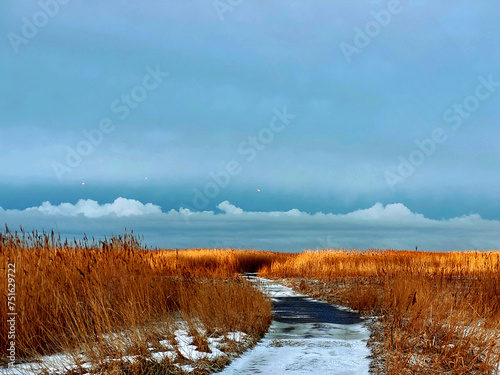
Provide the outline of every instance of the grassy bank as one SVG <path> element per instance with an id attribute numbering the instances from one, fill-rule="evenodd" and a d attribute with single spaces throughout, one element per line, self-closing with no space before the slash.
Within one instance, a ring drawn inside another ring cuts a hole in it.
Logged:
<path id="1" fill-rule="evenodd" d="M 6 277 L 8 264 L 15 265 L 15 304 L 16 318 L 15 344 L 17 361 L 30 360 L 37 356 L 63 352 L 84 355 L 94 364 L 104 366 L 110 371 L 110 359 L 139 355 L 148 356 L 148 348 L 166 338 L 172 339 L 180 321 L 192 337 L 193 344 L 200 350 L 207 351 L 207 340 L 212 337 L 227 337 L 230 332 L 242 332 L 255 341 L 266 331 L 271 319 L 271 303 L 261 293 L 239 276 L 239 272 L 256 270 L 256 265 L 271 264 L 272 253 L 252 251 L 244 252 L 202 249 L 178 251 L 173 250 L 147 251 L 133 235 L 118 236 L 98 243 L 85 240 L 71 243 L 63 242 L 53 234 L 13 233 L 8 230 L 0 234 L 0 260 Z M 7 332 L 10 328 L 6 319 L 2 319 L 0 342 L 3 357 L 8 346 Z M 9 278 L 1 277 L 0 287 L 5 295 L 8 288 Z M 0 316 L 7 317 L 7 303 L 1 303 Z M 120 372 L 118 364 L 113 371 Z"/>

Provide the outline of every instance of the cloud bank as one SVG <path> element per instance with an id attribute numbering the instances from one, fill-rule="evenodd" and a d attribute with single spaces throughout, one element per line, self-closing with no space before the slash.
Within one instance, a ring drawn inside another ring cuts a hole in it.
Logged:
<path id="1" fill-rule="evenodd" d="M 147 243 L 152 246 L 167 248 L 210 247 L 256 248 L 283 251 L 298 251 L 310 248 L 381 248 L 412 249 L 418 245 L 419 249 L 440 251 L 470 249 L 500 249 L 500 221 L 486 220 L 475 214 L 439 220 L 430 219 L 421 214 L 413 212 L 402 203 L 386 204 L 377 203 L 370 207 L 345 214 L 325 213 L 309 213 L 294 209 L 286 211 L 246 211 L 225 200 L 217 206 L 218 211 L 192 211 L 186 208 L 164 211 L 157 205 L 120 197 L 111 203 L 100 204 L 93 200 L 79 200 L 76 204 L 68 203 L 54 205 L 49 202 L 22 210 L 5 210 L 0 207 L 0 220 L 13 228 L 21 225 L 27 229 L 54 229 L 69 237 L 80 237 L 84 234 L 99 236 L 122 233 L 126 227 L 144 235 Z"/>
<path id="2" fill-rule="evenodd" d="M 89 218 L 96 218 L 106 216 L 127 217 L 132 216 L 154 214 L 161 213 L 161 208 L 150 203 L 144 204 L 136 200 L 123 198 L 119 197 L 113 203 L 109 203 L 101 205 L 96 201 L 92 200 L 80 200 L 74 205 L 70 203 L 65 203 L 55 206 L 48 201 L 43 202 L 41 206 L 29 208 L 25 210 L 26 212 L 35 211 L 46 215 L 63 216 L 83 216 Z"/>

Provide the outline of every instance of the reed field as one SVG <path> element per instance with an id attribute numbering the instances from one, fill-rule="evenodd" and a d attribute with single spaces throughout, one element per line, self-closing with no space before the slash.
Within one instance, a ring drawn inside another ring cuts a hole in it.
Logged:
<path id="1" fill-rule="evenodd" d="M 180 332 L 188 332 L 191 347 L 209 354 L 213 340 L 226 339 L 219 349 L 229 354 L 197 365 L 193 374 L 211 373 L 228 363 L 231 357 L 258 340 L 267 330 L 272 319 L 271 300 L 240 275 L 246 272 L 258 272 L 259 276 L 280 280 L 305 294 L 350 308 L 370 317 L 372 336 L 369 344 L 374 355 L 372 373 L 380 374 L 496 374 L 500 361 L 500 252 L 448 252 L 325 250 L 303 252 L 299 254 L 227 249 L 149 250 L 132 233 L 103 240 L 63 241 L 53 233 L 12 232 L 7 229 L 0 233 L 0 257 L 4 274 L 8 273 L 8 265 L 15 264 L 16 358 L 18 362 L 31 361 L 45 355 L 68 353 L 78 362 L 84 356 L 92 368 L 75 367 L 69 373 L 161 374 L 182 373 L 187 360 L 181 352 L 160 361 L 151 361 L 152 349 L 178 341 Z M 6 319 L 2 319 L 0 341 L 4 366 L 9 326 Z M 12 281 L 10 277 L 0 277 L 0 286 L 5 296 Z M 246 346 L 240 341 L 231 339 L 237 332 L 247 337 Z M 7 316 L 9 306 L 2 302 L 0 309 L 2 316 Z M 123 363 L 123 356 L 137 358 L 131 363 Z"/>
<path id="2" fill-rule="evenodd" d="M 12 232 L 8 230 L 0 234 L 0 256 L 3 272 L 7 275 L 7 265 L 15 264 L 16 361 L 31 360 L 37 356 L 64 352 L 75 355 L 83 353 L 97 368 L 105 368 L 107 372 L 121 373 L 120 366 L 109 359 L 119 359 L 123 356 L 142 355 L 147 356 L 147 348 L 166 338 L 174 339 L 173 334 L 181 322 L 191 335 L 193 343 L 198 349 L 207 351 L 207 340 L 212 337 L 226 337 L 233 332 L 243 332 L 254 342 L 265 333 L 271 321 L 271 303 L 263 294 L 240 276 L 240 272 L 253 271 L 262 264 L 269 264 L 275 256 L 267 252 L 247 251 L 243 252 L 205 249 L 193 250 L 146 250 L 134 236 L 127 234 L 99 242 L 86 240 L 63 243 L 55 234 Z M 0 321 L 2 356 L 6 354 L 8 325 L 5 318 Z M 162 373 L 157 367 L 152 370 L 139 361 L 133 373 Z M 8 277 L 1 277 L 1 289 L 6 296 Z M 1 317 L 7 317 L 7 303 L 1 303 L 0 308 Z M 169 363 L 164 363 L 165 373 L 170 373 Z"/>
<path id="3" fill-rule="evenodd" d="M 304 252 L 265 266 L 260 271 L 261 276 L 288 280 L 288 284 L 302 292 L 329 302 L 349 307 L 366 315 L 378 317 L 371 326 L 372 332 L 371 348 L 374 355 L 373 373 L 404 374 L 498 374 L 500 361 L 500 252 L 452 252 L 446 253 L 407 251 L 355 251 L 329 250 Z"/>

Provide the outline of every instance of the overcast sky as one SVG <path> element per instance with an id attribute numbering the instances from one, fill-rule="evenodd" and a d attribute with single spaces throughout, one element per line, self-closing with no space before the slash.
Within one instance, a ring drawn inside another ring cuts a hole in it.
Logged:
<path id="1" fill-rule="evenodd" d="M 498 127 L 500 119 L 500 3 L 489 1 L 377 1 L 227 1 L 93 1 L 63 0 L 17 1 L 0 1 L 0 224 L 59 230 L 64 236 L 107 235 L 129 229 L 144 234 L 146 242 L 158 247 L 227 246 L 288 250 L 323 247 L 392 248 L 419 248 L 433 250 L 500 248 L 500 160 Z"/>

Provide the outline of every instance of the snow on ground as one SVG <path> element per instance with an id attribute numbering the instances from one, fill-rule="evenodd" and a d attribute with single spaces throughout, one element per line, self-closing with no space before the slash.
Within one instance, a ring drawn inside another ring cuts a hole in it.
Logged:
<path id="1" fill-rule="evenodd" d="M 280 284 L 264 279 L 253 279 L 265 290 L 275 303 L 275 318 L 268 333 L 254 348 L 235 360 L 221 372 L 221 375 L 270 374 L 276 375 L 283 374 L 315 374 L 322 373 L 344 375 L 359 375 L 368 374 L 370 351 L 366 343 L 369 337 L 369 331 L 362 323 L 357 315 L 341 310 L 304 296 Z"/>
<path id="2" fill-rule="evenodd" d="M 193 339 L 185 329 L 178 329 L 174 332 L 176 344 L 175 346 L 168 340 L 161 340 L 159 343 L 163 349 L 159 352 L 158 348 L 150 347 L 151 356 L 150 360 L 155 361 L 159 363 L 166 359 L 173 361 L 178 361 L 178 354 L 182 355 L 183 363 L 187 360 L 191 364 L 174 364 L 179 368 L 186 372 L 191 372 L 195 370 L 197 361 L 204 360 L 214 360 L 227 354 L 218 349 L 220 346 L 230 341 L 239 342 L 244 342 L 247 336 L 244 332 L 231 332 L 227 333 L 226 337 L 222 336 L 213 338 L 207 338 L 208 346 L 211 353 L 198 351 L 196 346 L 192 345 Z M 0 368 L 0 374 L 11 375 L 33 375 L 42 373 L 57 374 L 64 374 L 72 370 L 77 370 L 82 369 L 86 371 L 92 369 L 92 364 L 82 355 L 74 357 L 68 354 L 57 354 L 41 357 L 39 362 L 22 363 L 6 368 Z M 115 361 L 130 362 L 130 363 L 135 361 L 140 357 L 136 356 L 123 356 L 120 358 L 108 358 L 107 362 Z"/>

